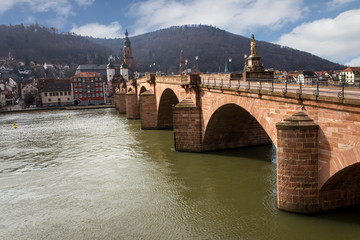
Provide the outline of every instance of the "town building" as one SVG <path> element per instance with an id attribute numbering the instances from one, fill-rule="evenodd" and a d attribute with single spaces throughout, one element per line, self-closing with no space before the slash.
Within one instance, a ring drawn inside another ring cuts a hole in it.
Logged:
<path id="1" fill-rule="evenodd" d="M 307 85 L 311 85 L 316 84 L 318 80 L 318 76 L 312 71 L 302 71 L 297 77 L 297 83 L 299 83 Z"/>
<path id="2" fill-rule="evenodd" d="M 82 72 L 84 73 L 79 73 L 72 77 L 71 83 L 72 95 L 73 100 L 75 105 L 91 105 L 95 104 L 96 105 L 105 103 L 105 80 L 99 73 L 93 72 Z"/>
<path id="3" fill-rule="evenodd" d="M 77 67 L 75 74 L 87 72 L 94 72 L 98 73 L 103 76 L 107 76 L 107 65 L 105 64 L 82 64 Z M 120 74 L 120 64 L 113 64 L 115 70 L 115 74 Z"/>
<path id="4" fill-rule="evenodd" d="M 5 106 L 6 105 L 15 105 L 18 98 L 18 86 L 16 82 L 11 78 L 0 78 L 0 90 L 2 93 L 2 97 L 1 95 L 2 100 L 1 101 L 1 105 Z"/>
<path id="5" fill-rule="evenodd" d="M 6 95 L 4 90 L 2 89 L 0 89 L 0 107 L 2 107 L 6 106 Z"/>
<path id="6" fill-rule="evenodd" d="M 360 84 L 360 67 L 349 67 L 344 70 L 340 72 L 339 77 L 341 81 L 349 84 Z"/>
<path id="7" fill-rule="evenodd" d="M 40 96 L 42 101 L 42 105 L 45 106 L 66 106 L 73 105 L 73 101 L 71 87 L 71 79 L 39 79 L 38 84 L 40 91 Z"/>
<path id="8" fill-rule="evenodd" d="M 39 92 L 37 87 L 35 81 L 31 81 L 33 82 L 29 82 L 25 84 L 24 84 L 21 90 L 21 95 L 23 100 L 28 96 L 26 95 L 31 94 L 34 98 L 36 103 L 38 102 L 39 98 Z"/>

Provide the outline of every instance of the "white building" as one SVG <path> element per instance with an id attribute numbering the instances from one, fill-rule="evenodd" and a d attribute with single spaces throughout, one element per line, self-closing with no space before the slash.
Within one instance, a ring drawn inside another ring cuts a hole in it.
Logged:
<path id="1" fill-rule="evenodd" d="M 348 68 L 340 72 L 339 77 L 340 81 L 343 82 L 350 84 L 359 84 L 360 82 L 360 67 L 348 67 Z"/>

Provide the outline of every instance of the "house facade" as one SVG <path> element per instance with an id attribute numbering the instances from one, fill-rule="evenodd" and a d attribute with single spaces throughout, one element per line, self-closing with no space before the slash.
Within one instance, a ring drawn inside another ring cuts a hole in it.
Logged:
<path id="1" fill-rule="evenodd" d="M 69 106 L 73 104 L 73 101 L 71 89 L 71 79 L 48 79 L 43 81 L 40 94 L 43 106 Z"/>
<path id="2" fill-rule="evenodd" d="M 297 77 L 297 83 L 299 83 L 307 85 L 311 85 L 316 84 L 318 80 L 318 76 L 314 72 L 310 71 L 302 71 Z"/>
<path id="3" fill-rule="evenodd" d="M 30 93 L 31 94 L 35 97 L 36 101 L 38 98 L 38 88 L 37 88 L 35 83 L 33 82 L 29 83 L 28 83 L 23 87 L 22 87 L 21 91 L 21 95 L 23 99 L 24 99 L 26 95 Z"/>
<path id="4" fill-rule="evenodd" d="M 350 84 L 360 84 L 360 67 L 349 67 L 344 70 L 340 72 L 339 79 L 340 77 L 341 82 L 344 82 Z"/>
<path id="5" fill-rule="evenodd" d="M 105 103 L 105 84 L 106 78 L 102 77 L 99 73 L 93 72 L 83 72 L 79 73 L 72 77 L 71 82 L 72 95 L 75 105 L 79 104 L 80 105 L 92 105 L 92 104 L 96 105 Z"/>

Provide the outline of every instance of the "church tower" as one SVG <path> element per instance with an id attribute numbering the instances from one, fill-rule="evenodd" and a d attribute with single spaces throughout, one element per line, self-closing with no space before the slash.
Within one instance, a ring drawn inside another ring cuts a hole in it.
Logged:
<path id="1" fill-rule="evenodd" d="M 110 82 L 113 80 L 115 73 L 115 68 L 112 60 L 112 56 L 109 57 L 109 62 L 107 66 L 107 81 Z"/>
<path id="2" fill-rule="evenodd" d="M 126 28 L 126 30 L 124 43 L 123 52 L 123 56 L 124 62 L 130 71 L 133 72 L 135 71 L 134 59 L 132 54 L 131 43 L 128 36 L 128 32 Z"/>
<path id="3" fill-rule="evenodd" d="M 128 66 L 124 63 L 126 62 L 123 62 L 120 67 L 120 75 L 122 75 L 122 77 L 123 77 L 125 81 L 129 81 L 129 73 Z"/>

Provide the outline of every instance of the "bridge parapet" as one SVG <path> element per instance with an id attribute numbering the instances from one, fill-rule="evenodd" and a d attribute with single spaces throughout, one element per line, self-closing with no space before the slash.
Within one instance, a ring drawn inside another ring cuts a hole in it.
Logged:
<path id="1" fill-rule="evenodd" d="M 178 85 L 186 85 L 190 84 L 190 80 L 189 75 L 177 75 L 173 76 L 156 76 L 156 82 L 161 83 L 173 84 Z"/>

